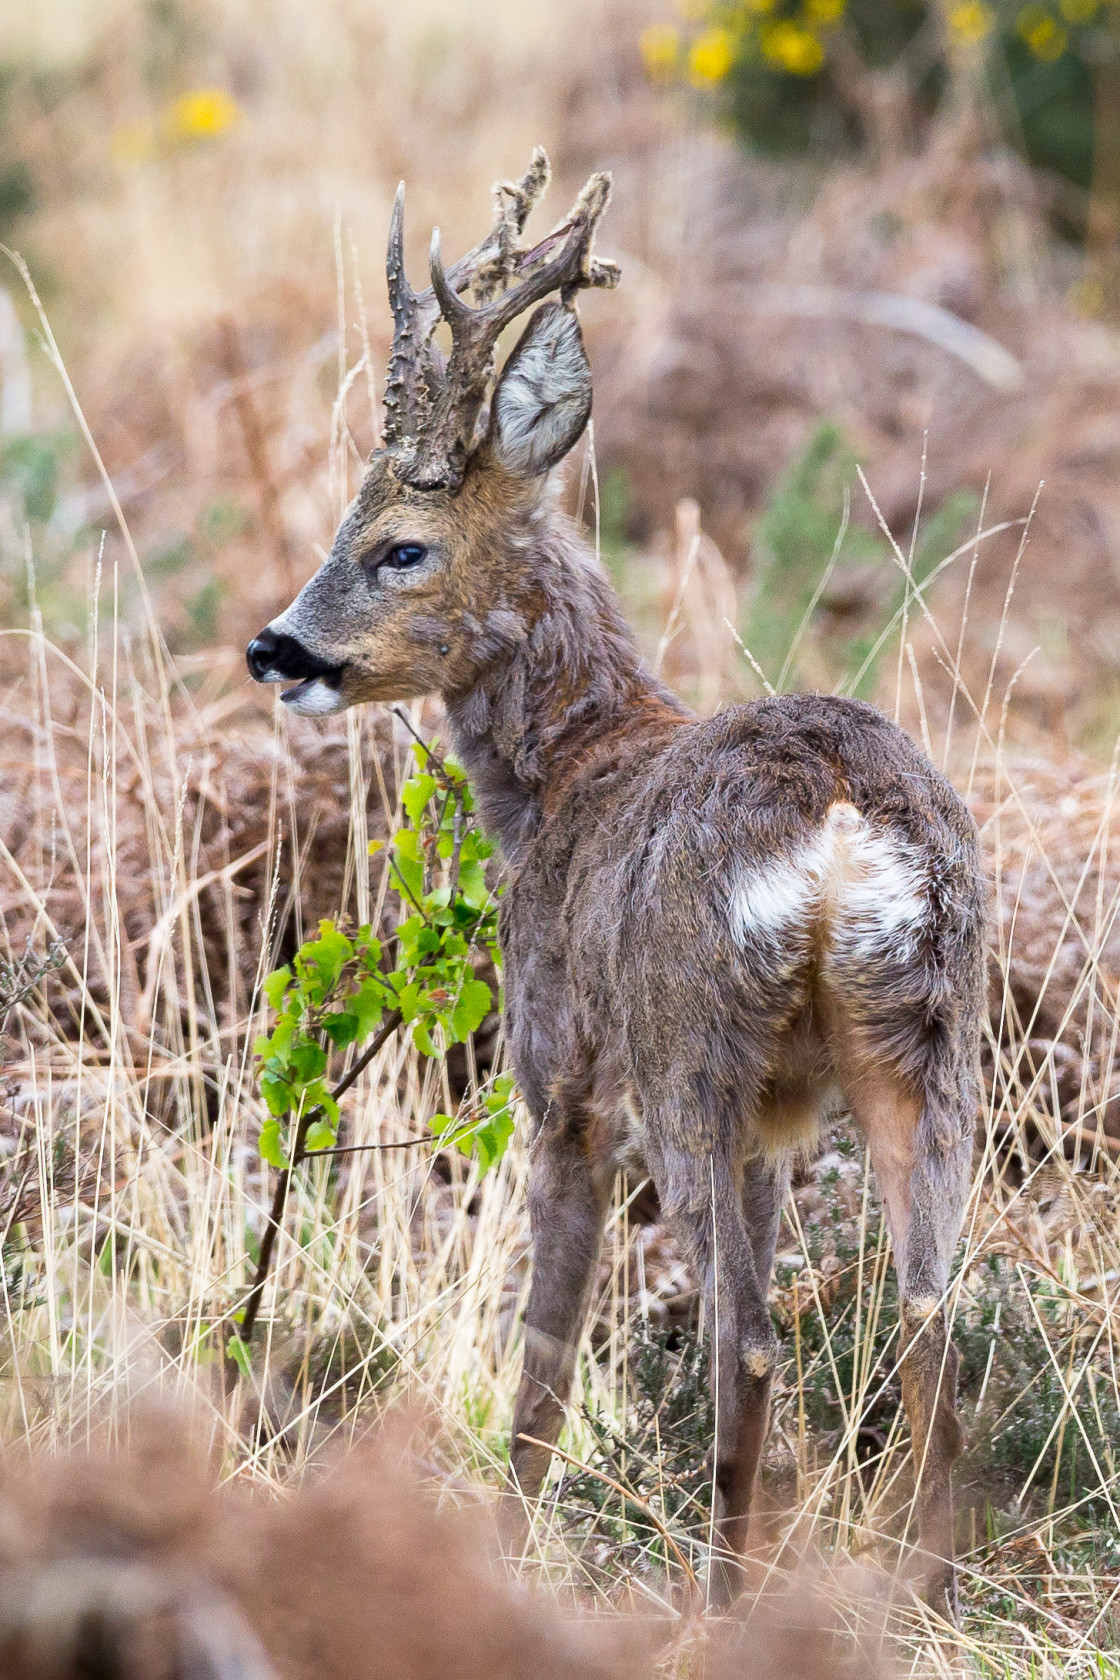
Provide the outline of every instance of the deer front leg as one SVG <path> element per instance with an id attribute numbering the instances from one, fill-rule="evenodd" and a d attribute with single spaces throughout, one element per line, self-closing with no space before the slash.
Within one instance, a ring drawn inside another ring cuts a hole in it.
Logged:
<path id="1" fill-rule="evenodd" d="M 574 1376 L 579 1342 L 589 1306 L 608 1204 L 609 1174 L 596 1171 L 581 1135 L 567 1130 L 561 1136 L 541 1135 L 537 1141 L 531 1169 L 529 1200 L 532 1237 L 532 1278 L 525 1325 L 523 1368 L 515 1407 L 510 1452 L 510 1493 L 502 1507 L 502 1537 L 507 1555 L 520 1555 L 529 1531 L 529 1504 L 539 1494 L 563 1420 Z"/>

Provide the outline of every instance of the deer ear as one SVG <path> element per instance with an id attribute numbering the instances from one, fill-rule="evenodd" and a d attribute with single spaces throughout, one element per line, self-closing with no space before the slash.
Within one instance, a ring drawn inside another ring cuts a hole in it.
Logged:
<path id="1" fill-rule="evenodd" d="M 499 460 L 510 470 L 528 478 L 541 475 L 558 463 L 574 445 L 587 425 L 592 405 L 592 379 L 579 322 L 573 308 L 554 301 L 538 308 L 504 367 L 493 399 L 490 426 L 490 442 Z"/>

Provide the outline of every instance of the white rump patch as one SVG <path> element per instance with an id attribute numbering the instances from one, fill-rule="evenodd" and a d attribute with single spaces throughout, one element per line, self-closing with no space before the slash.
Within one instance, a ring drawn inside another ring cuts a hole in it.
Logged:
<path id="1" fill-rule="evenodd" d="M 928 884 L 917 850 L 890 829 L 874 827 L 851 803 L 839 802 L 830 808 L 822 829 L 790 854 L 762 867 L 745 868 L 734 885 L 727 905 L 731 932 L 737 944 L 785 947 L 795 956 L 814 928 L 821 927 L 824 946 L 833 960 L 880 958 L 887 946 L 904 958 L 912 949 L 928 911 Z"/>

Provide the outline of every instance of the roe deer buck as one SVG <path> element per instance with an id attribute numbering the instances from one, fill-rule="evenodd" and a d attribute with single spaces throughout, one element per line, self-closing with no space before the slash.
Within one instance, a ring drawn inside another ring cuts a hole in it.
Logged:
<path id="1" fill-rule="evenodd" d="M 501 912 L 507 1027 L 517 1078 L 532 1118 L 533 1273 L 511 1455 L 516 1528 L 541 1484 L 563 1420 L 616 1168 L 640 1156 L 700 1279 L 714 1339 L 716 1552 L 712 1591 L 725 1600 L 737 1586 L 777 1347 L 766 1298 L 792 1154 L 811 1138 L 838 1094 L 864 1132 L 886 1209 L 900 1282 L 903 1392 L 919 1478 L 918 1521 L 929 1603 L 951 1616 L 955 1600 L 950 1468 L 962 1445 L 944 1300 L 970 1178 L 983 976 L 985 896 L 973 823 L 952 788 L 899 729 L 867 703 L 815 695 L 778 696 L 698 720 L 646 670 L 605 575 L 556 505 L 550 475 L 587 426 L 592 381 L 573 302 L 580 287 L 615 285 L 618 268 L 591 255 L 593 233 L 609 197 L 609 176 L 593 175 L 567 218 L 537 246 L 522 248 L 525 219 L 547 183 L 547 158 L 538 150 L 524 179 L 496 187 L 496 226 L 446 272 L 433 234 L 430 288 L 414 294 L 403 270 L 401 193 L 393 213 L 387 276 L 396 328 L 385 397 L 385 434 L 321 570 L 247 649 L 254 678 L 297 683 L 282 696 L 294 712 L 312 715 L 439 691 L 456 745 L 509 865 Z M 494 350 L 502 328 L 539 305 L 495 382 Z M 447 362 L 432 340 L 441 319 L 452 334 Z"/>

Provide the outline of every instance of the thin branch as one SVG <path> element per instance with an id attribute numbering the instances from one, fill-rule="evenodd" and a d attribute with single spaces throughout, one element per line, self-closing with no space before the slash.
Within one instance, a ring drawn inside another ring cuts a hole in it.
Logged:
<path id="1" fill-rule="evenodd" d="M 451 779 L 446 769 L 444 761 L 440 756 L 418 732 L 404 708 L 395 704 L 389 710 L 400 720 L 416 742 L 422 747 L 429 760 L 434 763 L 441 775 L 448 780 Z"/>
<path id="2" fill-rule="evenodd" d="M 322 1111 L 315 1106 L 301 1116 L 298 1122 L 289 1165 L 281 1171 L 274 1193 L 267 1226 L 262 1239 L 256 1272 L 238 1331 L 238 1338 L 243 1345 L 247 1345 L 252 1336 L 270 1269 L 275 1242 L 283 1220 L 292 1174 L 308 1153 L 326 1153 L 306 1150 L 306 1138 L 311 1124 Z M 389 1015 L 366 1049 L 332 1091 L 332 1098 L 336 1101 L 350 1089 L 367 1066 L 402 1023 L 402 1013 L 398 1008 Z"/>
<path id="3" fill-rule="evenodd" d="M 344 1146 L 332 1146 L 304 1151 L 304 1158 L 309 1160 L 327 1156 L 347 1155 L 367 1151 L 384 1151 L 430 1144 L 434 1141 L 432 1134 L 392 1141 L 382 1141 Z"/>

